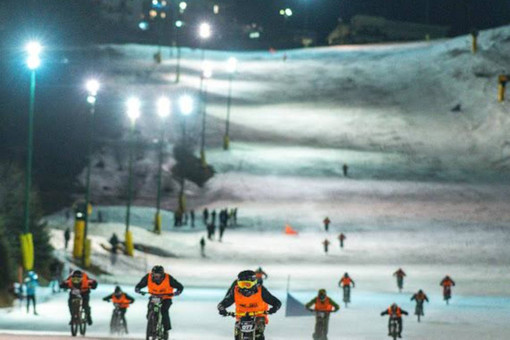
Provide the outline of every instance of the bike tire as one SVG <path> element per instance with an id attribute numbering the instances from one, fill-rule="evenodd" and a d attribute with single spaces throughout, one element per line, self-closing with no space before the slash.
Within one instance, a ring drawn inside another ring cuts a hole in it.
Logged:
<path id="1" fill-rule="evenodd" d="M 71 330 L 71 333 L 74 338 L 77 335 L 78 331 L 78 324 L 73 321 L 72 322 L 70 326 Z"/>
<path id="2" fill-rule="evenodd" d="M 418 322 L 422 321 L 421 320 L 421 316 L 419 313 L 417 317 Z"/>
<path id="3" fill-rule="evenodd" d="M 147 323 L 146 334 L 146 340 L 155 340 L 155 330 L 156 332 L 155 326 L 154 313 L 150 312 Z"/>
<path id="4" fill-rule="evenodd" d="M 82 321 L 79 325 L 79 330 L 81 335 L 84 336 L 85 336 L 86 332 L 87 323 Z"/>

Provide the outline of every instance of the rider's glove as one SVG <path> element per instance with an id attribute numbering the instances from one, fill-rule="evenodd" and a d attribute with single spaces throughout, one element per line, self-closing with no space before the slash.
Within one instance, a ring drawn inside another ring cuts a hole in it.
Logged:
<path id="1" fill-rule="evenodd" d="M 276 313 L 278 309 L 274 307 L 272 307 L 268 310 L 268 314 L 272 314 Z"/>
<path id="2" fill-rule="evenodd" d="M 140 293 L 141 289 L 140 291 L 140 288 L 135 288 L 135 293 Z"/>
<path id="3" fill-rule="evenodd" d="M 227 316 L 227 311 L 224 309 L 219 309 L 219 314 L 223 316 Z"/>
<path id="4" fill-rule="evenodd" d="M 103 300 L 108 302 L 110 300 L 107 298 L 103 298 Z"/>
<path id="5" fill-rule="evenodd" d="M 178 290 L 174 292 L 176 293 L 172 294 L 175 296 L 178 296 L 183 292 Z"/>

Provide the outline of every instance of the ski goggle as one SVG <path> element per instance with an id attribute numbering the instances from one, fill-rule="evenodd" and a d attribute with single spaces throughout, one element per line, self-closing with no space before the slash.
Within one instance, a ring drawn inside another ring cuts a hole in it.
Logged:
<path id="1" fill-rule="evenodd" d="M 253 287 L 257 284 L 257 281 L 237 281 L 237 283 L 238 287 L 242 288 L 249 289 Z"/>
<path id="2" fill-rule="evenodd" d="M 71 281 L 73 284 L 77 284 L 81 283 L 82 279 L 82 278 L 77 277 L 73 277 L 72 279 L 71 277 Z"/>

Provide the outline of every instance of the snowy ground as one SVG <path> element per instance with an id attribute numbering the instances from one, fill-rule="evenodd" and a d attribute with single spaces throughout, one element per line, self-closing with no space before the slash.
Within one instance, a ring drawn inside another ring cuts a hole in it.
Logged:
<path id="1" fill-rule="evenodd" d="M 232 150 L 227 153 L 221 150 L 227 76 L 220 72 L 209 84 L 207 160 L 219 173 L 203 188 L 187 185 L 188 202 L 200 216 L 201 209 L 239 208 L 239 226 L 226 231 L 224 242 L 207 242 L 205 259 L 200 257 L 198 243 L 205 232 L 198 216 L 196 228 L 171 228 L 171 213 L 164 212 L 162 236 L 151 233 L 154 208 L 134 207 L 131 225 L 135 242 L 157 246 L 176 255 L 168 259 L 136 252 L 134 259 L 119 255 L 114 266 L 109 255 L 102 247 L 113 232 L 124 238 L 124 207 L 102 206 L 94 208 L 102 211 L 107 223 L 91 223 L 90 231 L 93 247 L 93 262 L 111 275 L 100 275 L 101 286 L 93 295 L 94 324 L 91 336 L 107 336 L 111 306 L 99 300 L 119 283 L 130 293 L 135 283 L 153 264 L 163 264 L 186 288 L 171 310 L 175 328 L 171 339 L 232 339 L 233 320 L 218 317 L 215 307 L 240 269 L 263 267 L 270 277 L 265 285 L 284 301 L 289 275 L 291 293 L 303 303 L 311 299 L 319 288 L 326 288 L 336 301 L 342 300 L 336 285 L 341 274 L 348 271 L 356 282 L 352 305 L 331 318 L 330 339 L 383 339 L 387 321 L 378 314 L 394 301 L 412 313 L 411 294 L 421 288 L 430 296 L 424 322 L 418 324 L 412 316 L 405 319 L 405 339 L 506 339 L 510 331 L 509 246 L 510 199 L 507 169 L 510 150 L 507 140 L 508 104 L 496 102 L 496 75 L 508 67 L 508 58 L 500 58 L 509 48 L 510 27 L 480 33 L 480 53 L 472 57 L 467 37 L 438 42 L 356 47 L 352 46 L 291 51 L 285 64 L 279 54 L 239 53 L 240 68 L 234 91 Z M 138 46 L 112 46 L 121 56 L 104 64 L 116 75 L 106 80 L 112 84 L 123 84 L 123 93 L 136 92 L 149 98 L 156 89 L 166 92 L 173 68 L 168 60 L 140 86 L 138 71 L 147 67 L 153 50 Z M 64 294 L 51 297 L 40 305 L 41 316 L 26 316 L 20 309 L 0 310 L 0 329 L 65 334 L 67 330 L 67 308 Z M 283 310 L 272 317 L 267 332 L 267 339 L 311 339 L 314 318 L 285 318 Z M 184 51 L 182 83 L 177 92 L 197 88 L 198 51 Z M 122 180 L 111 159 L 105 154 L 106 168 L 93 170 L 93 193 Z M 128 321 L 134 338 L 143 336 L 145 303 L 141 297 L 128 313 Z M 62 230 L 67 224 L 63 211 L 48 217 L 59 257 L 66 260 L 70 255 L 62 250 Z M 439 282 L 448 273 L 457 282 L 450 307 L 441 302 Z M 397 294 L 392 273 L 401 266 L 408 274 L 404 293 Z M 150 139 L 157 121 L 151 116 L 141 123 L 143 136 Z M 218 69 L 229 54 L 207 51 L 207 56 Z M 155 167 L 147 157 L 137 163 L 139 173 L 149 174 Z M 142 195 L 153 195 L 153 177 L 148 174 L 141 186 Z M 339 232 L 347 234 L 346 248 L 340 251 L 336 238 Z M 283 235 L 285 223 L 300 231 L 298 236 Z M 321 222 L 327 215 L 332 221 L 331 231 L 325 233 Z M 323 253 L 321 242 L 327 238 L 332 242 L 329 255 Z M 340 175 L 343 162 L 350 165 L 350 177 Z M 174 196 L 164 198 L 164 206 L 170 208 L 175 200 Z M 456 103 L 462 103 L 462 112 L 449 112 Z M 177 127 L 170 138 L 171 142 L 179 135 Z M 148 204 L 141 197 L 135 202 Z"/>

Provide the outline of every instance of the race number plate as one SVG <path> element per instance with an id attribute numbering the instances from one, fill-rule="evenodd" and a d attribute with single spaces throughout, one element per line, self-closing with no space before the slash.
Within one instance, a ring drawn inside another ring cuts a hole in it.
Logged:
<path id="1" fill-rule="evenodd" d="M 249 333 L 254 331 L 255 327 L 255 324 L 252 322 L 241 322 L 240 327 L 241 332 L 245 333 Z"/>
<path id="2" fill-rule="evenodd" d="M 159 297 L 152 297 L 151 300 L 152 303 L 157 304 L 161 303 L 161 298 Z"/>

